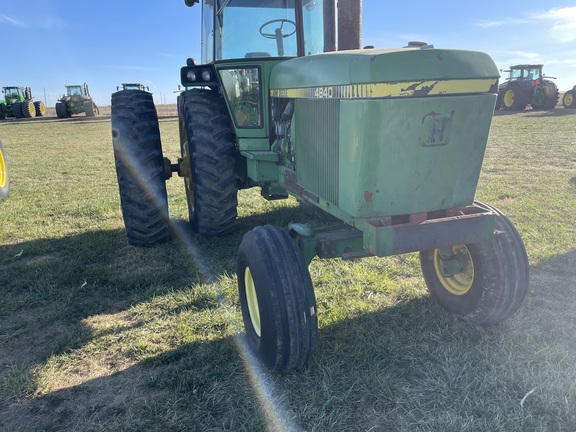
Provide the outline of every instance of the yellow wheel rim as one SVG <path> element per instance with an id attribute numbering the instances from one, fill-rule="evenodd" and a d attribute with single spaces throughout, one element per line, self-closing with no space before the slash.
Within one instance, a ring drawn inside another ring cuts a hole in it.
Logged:
<path id="1" fill-rule="evenodd" d="M 0 151 L 0 188 L 4 188 L 6 186 L 7 178 L 7 169 L 6 162 L 4 158 L 4 155 L 2 151 Z"/>
<path id="2" fill-rule="evenodd" d="M 474 279 L 474 267 L 472 259 L 467 247 L 462 245 L 452 247 L 453 254 L 459 257 L 465 263 L 461 272 L 449 277 L 444 275 L 441 256 L 438 249 L 435 250 L 433 259 L 434 263 L 434 268 L 437 276 L 443 287 L 452 294 L 459 296 L 468 293 L 472 287 Z"/>
<path id="3" fill-rule="evenodd" d="M 253 328 L 258 337 L 261 337 L 261 327 L 260 314 L 258 304 L 258 300 L 256 292 L 255 284 L 249 267 L 246 267 L 244 274 L 244 281 L 246 298 L 247 302 L 248 310 Z"/>
<path id="4" fill-rule="evenodd" d="M 504 104 L 506 107 L 510 107 L 514 104 L 515 98 L 515 91 L 510 89 L 505 92 L 503 102 L 504 100 Z"/>
<path id="5" fill-rule="evenodd" d="M 574 99 L 573 95 L 570 93 L 566 93 L 564 97 L 564 105 L 569 107 L 572 106 Z"/>

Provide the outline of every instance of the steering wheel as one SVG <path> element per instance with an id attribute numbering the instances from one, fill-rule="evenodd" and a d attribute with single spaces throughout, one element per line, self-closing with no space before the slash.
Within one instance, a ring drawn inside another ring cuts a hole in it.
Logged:
<path id="1" fill-rule="evenodd" d="M 287 19 L 276 19 L 265 22 L 260 28 L 259 31 L 263 37 L 271 39 L 286 38 L 296 33 L 296 24 L 294 21 Z M 280 27 L 276 29 L 275 33 L 264 33 L 264 28 L 269 25 L 277 22 L 281 23 Z M 294 26 L 294 29 L 291 33 L 285 34 L 282 32 L 284 23 L 288 23 Z"/>

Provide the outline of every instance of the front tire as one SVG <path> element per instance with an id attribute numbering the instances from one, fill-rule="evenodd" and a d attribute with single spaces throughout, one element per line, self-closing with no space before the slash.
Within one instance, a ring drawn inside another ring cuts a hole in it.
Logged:
<path id="1" fill-rule="evenodd" d="M 479 243 L 453 246 L 450 258 L 458 260 L 461 264 L 461 270 L 452 276 L 446 276 L 443 268 L 447 263 L 440 249 L 421 252 L 420 257 L 423 275 L 430 293 L 442 307 L 469 322 L 482 325 L 488 325 L 500 323 L 515 312 L 520 306 L 527 292 L 529 283 L 529 267 L 525 247 L 519 234 L 511 222 L 499 210 L 485 204 L 479 205 L 496 213 L 495 224 L 495 236 L 490 240 Z"/>
<path id="2" fill-rule="evenodd" d="M 178 99 L 182 159 L 189 162 L 190 170 L 184 177 L 190 223 L 194 231 L 207 236 L 222 236 L 230 233 L 235 229 L 237 216 L 237 198 L 236 151 L 235 136 L 231 129 L 229 116 L 224 102 L 217 91 L 193 89 L 182 93 Z"/>
<path id="3" fill-rule="evenodd" d="M 97 108 L 95 103 L 92 101 L 91 101 L 84 102 L 83 107 L 86 116 L 88 117 L 92 117 L 96 115 L 97 115 L 98 108 Z"/>
<path id="4" fill-rule="evenodd" d="M 4 200 L 8 197 L 10 190 L 10 173 L 6 153 L 4 146 L 0 139 L 0 201 Z"/>
<path id="5" fill-rule="evenodd" d="M 296 243 L 285 230 L 268 225 L 255 228 L 244 235 L 239 249 L 237 271 L 240 301 L 248 346 L 258 359 L 271 371 L 285 371 L 301 369 L 307 366 L 311 360 L 316 349 L 318 326 L 315 297 L 309 273 L 302 254 Z"/>
<path id="6" fill-rule="evenodd" d="M 19 102 L 12 104 L 12 116 L 16 118 L 22 118 L 23 116 L 23 106 L 22 108 L 23 103 Z"/>
<path id="7" fill-rule="evenodd" d="M 167 191 L 166 191 L 164 167 L 158 120 L 153 100 L 150 94 L 127 92 L 117 92 L 112 95 L 111 114 L 113 145 L 122 211 L 129 243 L 136 246 L 152 246 L 169 241 Z"/>

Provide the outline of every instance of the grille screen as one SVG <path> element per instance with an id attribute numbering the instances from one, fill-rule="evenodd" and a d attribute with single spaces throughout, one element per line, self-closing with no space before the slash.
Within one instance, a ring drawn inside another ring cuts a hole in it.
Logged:
<path id="1" fill-rule="evenodd" d="M 332 204 L 338 206 L 339 174 L 339 140 L 340 112 L 338 100 L 316 100 L 296 99 L 294 116 L 295 130 L 294 143 L 295 147 L 297 182 L 301 186 Z"/>

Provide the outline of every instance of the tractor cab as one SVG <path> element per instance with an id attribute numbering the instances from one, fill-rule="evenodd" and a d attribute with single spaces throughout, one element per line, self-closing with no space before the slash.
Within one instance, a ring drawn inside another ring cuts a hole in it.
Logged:
<path id="1" fill-rule="evenodd" d="M 82 96 L 84 95 L 82 86 L 78 85 L 71 85 L 66 87 L 67 92 L 66 95 L 70 97 L 77 97 Z"/>
<path id="2" fill-rule="evenodd" d="M 18 102 L 21 102 L 27 99 L 30 99 L 30 97 L 27 93 L 27 89 L 20 87 L 4 87 L 3 92 L 5 96 L 6 103 L 11 104 Z"/>
<path id="3" fill-rule="evenodd" d="M 513 66 L 507 71 L 509 74 L 508 80 L 523 80 L 538 81 L 542 79 L 543 77 L 542 71 L 543 65 L 516 65 L 518 66 Z"/>
<path id="4" fill-rule="evenodd" d="M 266 1 L 216 0 L 203 2 L 202 7 L 202 63 L 210 63 L 217 60 L 266 57 L 294 57 L 323 52 L 323 11 L 322 0 L 272 0 Z"/>

